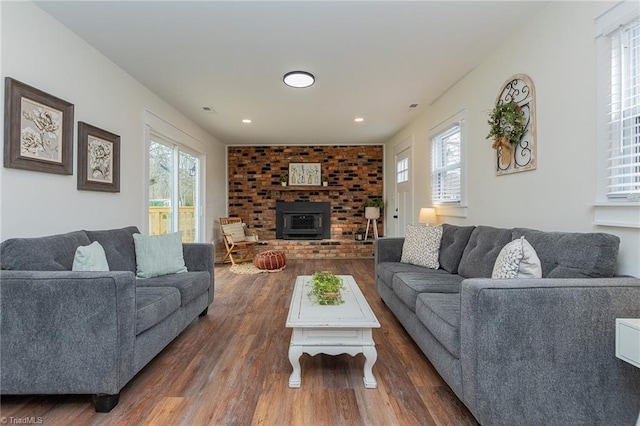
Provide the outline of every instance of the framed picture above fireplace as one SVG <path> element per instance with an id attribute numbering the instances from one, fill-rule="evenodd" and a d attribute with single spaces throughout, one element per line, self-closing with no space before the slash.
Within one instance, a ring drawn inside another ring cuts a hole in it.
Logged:
<path id="1" fill-rule="evenodd" d="M 289 163 L 289 185 L 294 186 L 321 186 L 321 163 Z"/>

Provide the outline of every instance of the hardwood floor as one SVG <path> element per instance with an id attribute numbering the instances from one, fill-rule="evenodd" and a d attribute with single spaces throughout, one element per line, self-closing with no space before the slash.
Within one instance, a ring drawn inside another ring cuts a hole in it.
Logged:
<path id="1" fill-rule="evenodd" d="M 10 425 L 12 416 L 17 421 L 31 416 L 45 425 L 388 425 L 476 425 L 473 417 L 443 381 L 378 296 L 374 288 L 373 259 L 341 260 L 289 260 L 287 268 L 282 272 L 256 275 L 239 275 L 231 273 L 228 266 L 216 266 L 216 296 L 207 316 L 196 320 L 122 390 L 119 404 L 108 414 L 95 413 L 89 395 L 39 396 L 2 396 L 0 414 Z M 363 356 L 302 355 L 302 385 L 301 389 L 289 389 L 288 379 L 292 369 L 287 356 L 291 330 L 284 327 L 296 275 L 310 274 L 317 270 L 328 270 L 338 274 L 353 275 L 381 324 L 381 329 L 374 329 L 378 358 L 373 370 L 378 383 L 378 389 L 366 389 L 362 382 Z"/>

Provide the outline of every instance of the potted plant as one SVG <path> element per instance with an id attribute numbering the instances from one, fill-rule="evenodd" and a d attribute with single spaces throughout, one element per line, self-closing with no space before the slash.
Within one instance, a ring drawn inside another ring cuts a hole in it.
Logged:
<path id="1" fill-rule="evenodd" d="M 315 272 L 312 276 L 312 281 L 313 287 L 309 295 L 310 297 L 314 297 L 320 305 L 335 305 L 343 303 L 344 301 L 341 296 L 341 291 L 343 288 L 343 283 L 342 278 L 339 277 L 330 272 Z"/>
<path id="2" fill-rule="evenodd" d="M 380 211 L 384 206 L 384 201 L 381 199 L 374 199 L 365 201 L 364 205 L 365 213 L 365 219 L 378 219 L 380 216 Z"/>
<path id="3" fill-rule="evenodd" d="M 525 118 L 521 108 L 516 102 L 511 101 L 507 103 L 497 103 L 491 113 L 488 123 L 491 127 L 486 139 L 494 138 L 494 142 L 492 148 L 497 150 L 500 149 L 500 156 L 502 164 L 508 164 L 511 160 L 513 146 L 518 144 L 526 129 Z"/>
<path id="4" fill-rule="evenodd" d="M 328 178 L 325 176 L 324 175 L 321 179 L 322 181 L 322 185 L 326 187 L 327 185 L 328 187 Z"/>
<path id="5" fill-rule="evenodd" d="M 288 178 L 288 174 L 284 174 L 280 176 L 280 181 L 282 186 L 287 186 Z"/>

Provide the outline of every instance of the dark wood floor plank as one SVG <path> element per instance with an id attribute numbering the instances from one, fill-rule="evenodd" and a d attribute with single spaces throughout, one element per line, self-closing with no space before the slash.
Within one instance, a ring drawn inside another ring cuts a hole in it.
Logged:
<path id="1" fill-rule="evenodd" d="M 208 315 L 193 322 L 122 390 L 119 404 L 108 414 L 95 413 L 87 395 L 3 396 L 0 403 L 0 415 L 15 417 L 42 417 L 46 425 L 264 425 L 364 425 L 368 426 L 411 425 L 473 425 L 478 424 L 436 372 L 375 292 L 373 259 L 340 260 L 310 259 L 306 260 L 290 260 L 282 272 L 251 275 L 232 274 L 228 265 L 216 265 L 216 294 Z M 306 355 L 301 356 L 302 388 L 288 388 L 288 379 L 292 369 L 288 359 L 288 348 L 291 331 L 284 326 L 296 276 L 325 270 L 346 275 L 353 275 L 382 325 L 372 333 L 378 350 L 378 359 L 372 371 L 378 382 L 378 389 L 365 389 L 362 380 L 364 359 L 362 355 Z"/>

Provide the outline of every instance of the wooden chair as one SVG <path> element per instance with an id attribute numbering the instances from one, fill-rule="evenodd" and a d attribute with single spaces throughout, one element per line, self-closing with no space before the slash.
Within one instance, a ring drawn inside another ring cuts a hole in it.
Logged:
<path id="1" fill-rule="evenodd" d="M 255 247 L 258 243 L 258 235 L 254 232 L 246 228 L 240 217 L 221 217 L 220 222 L 224 244 L 226 249 L 226 254 L 223 259 L 223 263 L 230 262 L 234 265 L 240 263 L 253 260 Z"/>

